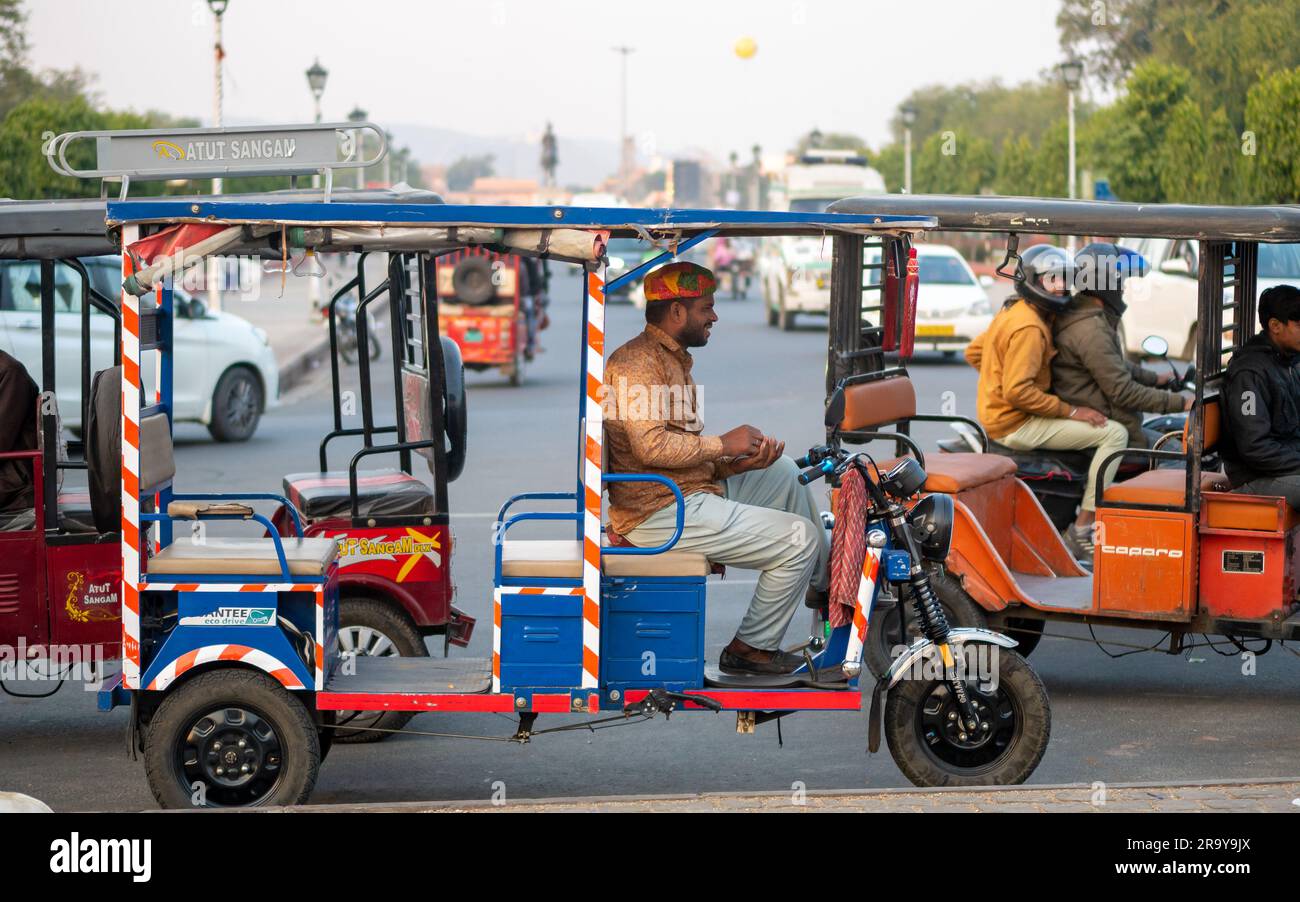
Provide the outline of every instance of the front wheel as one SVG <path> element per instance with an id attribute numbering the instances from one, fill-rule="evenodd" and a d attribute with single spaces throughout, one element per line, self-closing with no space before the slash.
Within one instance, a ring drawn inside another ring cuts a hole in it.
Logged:
<path id="1" fill-rule="evenodd" d="M 428 651 L 422 636 L 404 615 L 389 604 L 362 597 L 345 597 L 340 602 L 338 639 L 341 653 L 349 655 L 383 657 L 428 657 Z M 365 743 L 381 741 L 392 735 L 390 731 L 403 729 L 415 712 L 392 711 L 388 712 L 339 711 L 334 732 L 335 740 L 340 743 Z"/>
<path id="2" fill-rule="evenodd" d="M 1024 783 L 1036 768 L 1046 749 L 1050 735 L 1050 703 L 1043 683 L 1022 656 L 1013 651 L 994 645 L 965 646 L 981 653 L 967 658 L 968 663 L 979 661 L 985 677 L 996 671 L 996 683 L 974 674 L 964 685 L 979 714 L 974 728 L 961 722 L 961 712 L 949 683 L 941 679 L 905 679 L 889 691 L 884 713 L 884 729 L 889 751 L 902 772 L 914 784 L 921 787 L 1007 785 Z"/>
<path id="3" fill-rule="evenodd" d="M 256 375 L 246 367 L 235 366 L 223 374 L 213 394 L 211 419 L 208 428 L 213 438 L 219 442 L 242 442 L 252 437 L 258 425 L 263 408 L 262 386 Z"/>
<path id="4" fill-rule="evenodd" d="M 321 758 L 319 731 L 303 702 L 262 672 L 229 668 L 198 674 L 171 692 L 160 705 L 145 734 L 144 759 L 149 786 L 160 806 L 167 809 L 293 805 L 306 802 L 315 786 Z"/>
<path id="5" fill-rule="evenodd" d="M 905 590 L 904 597 L 888 608 L 873 612 L 864 649 L 866 665 L 874 677 L 879 678 L 885 674 L 899 653 L 922 637 L 919 623 L 911 607 L 912 603 Z M 986 628 L 987 622 L 983 609 L 966 593 L 956 578 L 941 570 L 930 570 L 931 586 L 939 599 L 949 626 L 955 628 Z M 900 606 L 908 605 L 907 633 L 902 646 L 898 645 L 900 639 L 899 630 Z"/>

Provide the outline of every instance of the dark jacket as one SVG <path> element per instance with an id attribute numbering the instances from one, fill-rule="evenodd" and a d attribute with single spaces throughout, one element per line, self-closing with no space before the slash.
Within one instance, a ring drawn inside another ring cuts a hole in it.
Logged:
<path id="1" fill-rule="evenodd" d="M 1235 488 L 1258 478 L 1300 473 L 1300 356 L 1288 354 L 1277 348 L 1260 332 L 1235 353 L 1229 365 L 1222 395 L 1222 407 L 1225 419 L 1221 440 L 1221 454 L 1230 483 Z"/>
<path id="2" fill-rule="evenodd" d="M 0 350 L 0 452 L 35 450 L 37 445 L 36 424 L 38 387 L 21 363 L 9 354 Z M 12 511 L 34 507 L 34 473 L 30 460 L 2 460 L 0 464 L 0 511 Z"/>
<path id="3" fill-rule="evenodd" d="M 1158 375 L 1126 360 L 1116 326 L 1102 307 L 1076 301 L 1069 309 L 1055 318 L 1053 340 L 1058 353 L 1052 362 L 1052 393 L 1074 406 L 1090 407 L 1126 426 L 1132 447 L 1147 447 L 1147 439 L 1141 427 L 1144 412 L 1169 413 L 1184 410 L 1184 400 L 1179 394 L 1155 388 Z"/>

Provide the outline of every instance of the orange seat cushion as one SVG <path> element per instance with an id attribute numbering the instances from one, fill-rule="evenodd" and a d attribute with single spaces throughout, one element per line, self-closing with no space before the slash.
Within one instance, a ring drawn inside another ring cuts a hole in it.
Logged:
<path id="1" fill-rule="evenodd" d="M 990 483 L 1016 473 L 1017 467 L 1012 459 L 997 454 L 963 453 L 934 453 L 926 456 L 925 469 L 928 477 L 924 487 L 925 491 L 949 494 L 953 494 Z M 886 472 L 900 461 L 896 459 L 879 463 L 882 473 Z"/>
<path id="2" fill-rule="evenodd" d="M 1157 469 L 1148 471 L 1132 479 L 1114 484 L 1104 492 L 1104 501 L 1125 504 L 1172 506 L 1181 506 L 1185 504 L 1186 471 L 1181 469 Z M 1201 473 L 1201 491 L 1227 491 L 1228 483 L 1224 473 L 1207 471 Z"/>

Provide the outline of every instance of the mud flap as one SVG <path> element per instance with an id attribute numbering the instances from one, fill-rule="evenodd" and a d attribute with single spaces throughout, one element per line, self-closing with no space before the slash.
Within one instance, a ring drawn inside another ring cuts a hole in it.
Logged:
<path id="1" fill-rule="evenodd" d="M 868 744 L 867 749 L 868 754 L 874 754 L 879 750 L 881 739 L 882 705 L 886 682 L 883 678 L 877 681 L 873 690 L 869 714 Z"/>

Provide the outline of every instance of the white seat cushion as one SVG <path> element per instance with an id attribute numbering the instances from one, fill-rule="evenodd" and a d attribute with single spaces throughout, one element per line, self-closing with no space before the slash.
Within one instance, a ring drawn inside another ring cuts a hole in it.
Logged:
<path id="1" fill-rule="evenodd" d="M 183 536 L 148 560 L 148 575 L 216 575 L 281 576 L 282 572 L 273 539 L 268 538 L 246 539 L 208 538 L 203 544 L 194 544 Z M 338 540 L 323 538 L 283 538 L 282 542 L 290 576 L 322 577 L 338 556 Z"/>
<path id="2" fill-rule="evenodd" d="M 514 578 L 527 577 L 582 579 L 582 542 L 575 540 L 507 540 L 502 547 L 502 576 Z M 707 576 L 711 570 L 706 555 L 696 552 L 671 551 L 657 555 L 603 555 L 603 572 L 608 576 L 675 577 L 690 577 Z"/>

